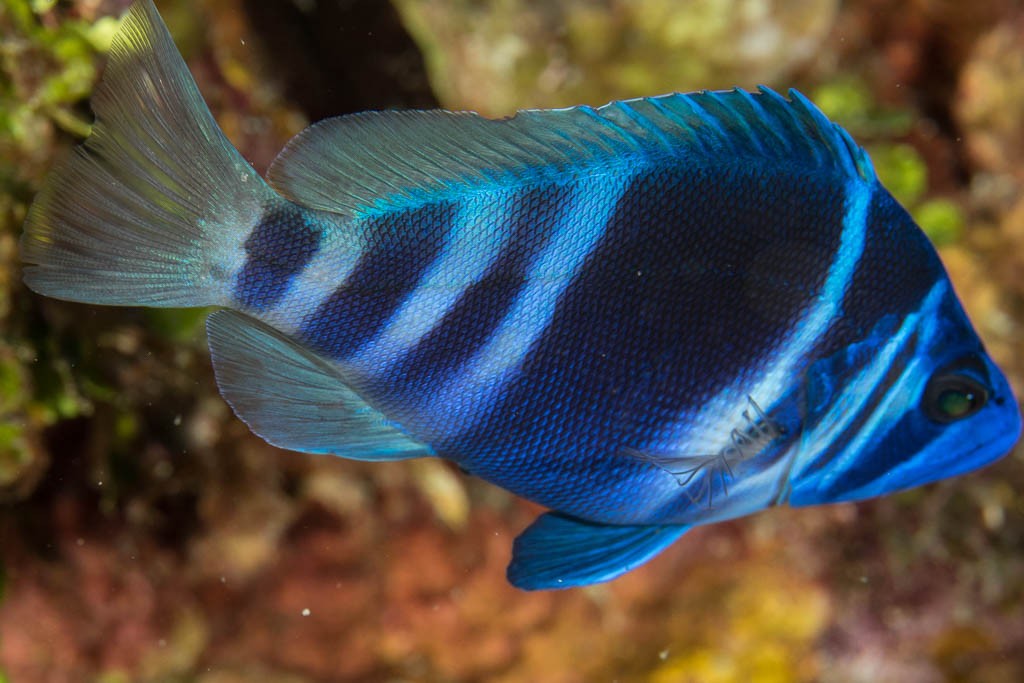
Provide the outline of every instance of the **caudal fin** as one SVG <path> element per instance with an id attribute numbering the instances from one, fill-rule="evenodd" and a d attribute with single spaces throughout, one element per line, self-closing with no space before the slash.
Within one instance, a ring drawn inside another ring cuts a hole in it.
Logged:
<path id="1" fill-rule="evenodd" d="M 282 201 L 230 144 L 216 124 L 151 0 L 140 0 L 129 10 L 113 43 L 106 71 L 91 103 L 97 120 L 90 137 L 53 171 L 29 211 L 21 243 L 25 282 L 36 292 L 62 299 L 111 305 L 197 306 L 227 303 L 231 279 L 243 260 L 242 241 L 268 204 Z"/>

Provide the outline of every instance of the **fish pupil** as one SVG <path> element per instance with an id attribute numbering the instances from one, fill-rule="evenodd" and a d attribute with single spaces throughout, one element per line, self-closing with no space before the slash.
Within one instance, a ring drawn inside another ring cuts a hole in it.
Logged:
<path id="1" fill-rule="evenodd" d="M 937 422 L 946 423 L 963 419 L 977 412 L 987 403 L 988 393 L 984 386 L 970 375 L 954 372 L 939 373 L 931 379 L 925 393 L 924 408 L 929 417 Z"/>
<path id="2" fill-rule="evenodd" d="M 970 412 L 976 400 L 976 395 L 972 392 L 967 392 L 956 390 L 947 390 L 942 393 L 939 398 L 940 408 L 943 413 L 953 418 L 959 418 Z"/>

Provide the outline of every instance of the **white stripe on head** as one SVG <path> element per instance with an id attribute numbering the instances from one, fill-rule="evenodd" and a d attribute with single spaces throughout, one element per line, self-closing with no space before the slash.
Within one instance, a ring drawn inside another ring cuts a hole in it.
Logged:
<path id="1" fill-rule="evenodd" d="M 861 456 L 869 439 L 888 431 L 887 423 L 902 417 L 903 411 L 890 409 L 896 401 L 904 402 L 913 388 L 906 385 L 917 375 L 919 363 L 915 361 L 907 363 L 887 394 L 880 399 L 864 423 L 846 443 L 840 444 L 835 443 L 853 420 L 865 410 L 865 405 L 888 373 L 895 359 L 911 338 L 916 328 L 926 322 L 937 320 L 936 312 L 948 290 L 948 283 L 941 278 L 932 288 L 917 312 L 906 316 L 900 327 L 880 349 L 867 366 L 844 384 L 842 391 L 812 431 L 804 432 L 801 451 L 805 456 L 794 464 L 794 476 L 798 476 L 801 468 L 813 462 L 806 457 L 839 448 L 829 455 L 829 463 L 821 478 L 820 488 L 827 488 L 837 479 L 845 475 Z M 933 330 L 921 328 L 919 338 L 927 338 Z"/>

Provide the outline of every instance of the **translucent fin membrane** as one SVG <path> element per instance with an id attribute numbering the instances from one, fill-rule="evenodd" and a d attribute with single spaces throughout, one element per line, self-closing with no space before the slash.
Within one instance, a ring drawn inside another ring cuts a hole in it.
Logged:
<path id="1" fill-rule="evenodd" d="M 596 109 L 586 106 L 555 110 L 525 110 L 508 119 L 491 120 L 469 112 L 425 111 L 368 112 L 325 120 L 298 134 L 277 157 L 268 174 L 271 183 L 280 193 L 304 205 L 347 214 L 381 211 L 422 202 L 483 185 L 556 181 L 567 174 L 677 159 L 694 167 L 702 160 L 717 164 L 729 162 L 782 164 L 807 170 L 831 170 L 838 174 L 873 182 L 875 175 L 869 159 L 843 129 L 828 120 L 811 102 L 793 90 L 788 100 L 766 87 L 755 94 L 740 90 L 669 95 L 614 102 Z"/>
<path id="2" fill-rule="evenodd" d="M 261 322 L 233 311 L 217 311 L 208 318 L 207 328 L 216 377 L 222 394 L 238 415 L 257 434 L 273 445 L 302 452 L 328 453 L 359 460 L 395 460 L 433 455 L 428 446 L 414 440 L 377 410 L 366 402 L 338 368 L 320 358 L 293 340 Z"/>
<path id="3" fill-rule="evenodd" d="M 30 210 L 21 244 L 26 283 L 37 292 L 63 299 L 106 304 L 165 306 L 192 306 L 224 303 L 229 276 L 237 264 L 236 248 L 269 202 L 281 201 L 228 142 L 215 123 L 151 1 L 134 3 L 113 42 L 108 66 L 91 104 L 97 119 L 89 139 L 53 171 Z"/>
<path id="4" fill-rule="evenodd" d="M 688 530 L 689 526 L 620 526 L 589 523 L 557 513 L 547 513 L 542 515 L 515 540 L 512 560 L 506 573 L 511 584 L 525 590 L 561 589 L 609 581 L 645 563 L 673 543 Z"/>

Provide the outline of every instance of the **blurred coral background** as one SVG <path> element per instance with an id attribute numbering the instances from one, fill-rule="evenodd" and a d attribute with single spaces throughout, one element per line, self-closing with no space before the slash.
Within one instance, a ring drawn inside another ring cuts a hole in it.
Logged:
<path id="1" fill-rule="evenodd" d="M 867 503 L 767 513 L 694 531 L 648 565 L 610 584 L 558 593 L 526 594 L 507 586 L 504 575 L 512 540 L 538 508 L 434 461 L 374 465 L 283 452 L 266 445 L 235 419 L 214 388 L 202 326 L 205 311 L 107 309 L 41 299 L 22 286 L 16 244 L 26 209 L 50 166 L 90 130 L 88 101 L 126 0 L 4 0 L 0 5 L 0 683 L 494 682 L 961 681 L 1024 681 L 1024 448 L 982 472 Z M 1013 0 L 448 0 L 166 0 L 157 3 L 217 119 L 233 141 L 261 172 L 289 137 L 318 118 L 366 109 L 443 106 L 501 116 L 520 108 L 561 106 L 704 88 L 799 88 L 868 148 L 884 181 L 931 236 L 992 355 L 1024 395 L 1024 7 Z"/>

